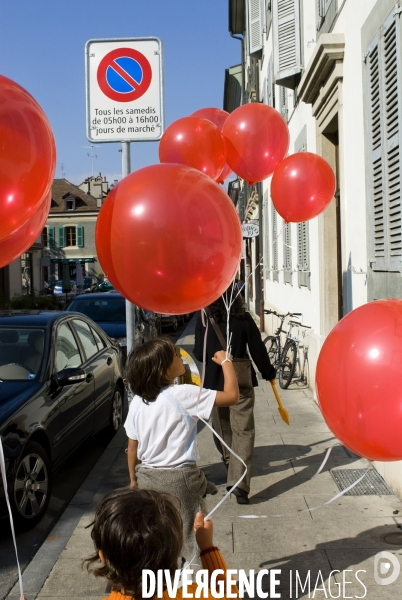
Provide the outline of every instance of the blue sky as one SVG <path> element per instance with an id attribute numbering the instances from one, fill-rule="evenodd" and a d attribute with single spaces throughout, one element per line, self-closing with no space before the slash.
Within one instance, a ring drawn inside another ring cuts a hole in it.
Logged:
<path id="1" fill-rule="evenodd" d="M 85 103 L 84 48 L 86 40 L 97 38 L 157 36 L 162 40 L 164 48 L 165 125 L 202 107 L 214 106 L 222 109 L 225 69 L 240 62 L 240 41 L 231 38 L 228 32 L 228 0 L 38 0 L 34 2 L 26 0 L 3 0 L 0 9 L 1 34 L 0 39 L 0 73 L 14 80 L 27 89 L 41 105 L 49 119 L 55 135 L 57 150 L 56 177 L 61 177 L 63 163 L 65 178 L 77 185 L 92 173 L 92 167 L 85 130 Z M 121 161 L 120 144 L 99 144 L 95 150 L 94 171 L 107 175 L 109 182 L 121 178 Z M 158 142 L 141 143 L 131 143 L 132 170 L 158 162 Z"/>

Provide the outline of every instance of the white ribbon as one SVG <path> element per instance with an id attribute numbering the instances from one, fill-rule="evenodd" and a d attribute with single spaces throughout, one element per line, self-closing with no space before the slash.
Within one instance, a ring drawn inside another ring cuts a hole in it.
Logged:
<path id="1" fill-rule="evenodd" d="M 23 588 L 21 571 L 18 556 L 17 546 L 13 520 L 12 513 L 7 490 L 7 485 L 6 472 L 5 461 L 2 442 L 0 434 L 0 462 L 1 472 L 6 501 L 9 514 L 10 522 L 11 529 L 17 564 L 18 574 L 20 593 L 21 600 L 24 600 L 24 595 Z"/>

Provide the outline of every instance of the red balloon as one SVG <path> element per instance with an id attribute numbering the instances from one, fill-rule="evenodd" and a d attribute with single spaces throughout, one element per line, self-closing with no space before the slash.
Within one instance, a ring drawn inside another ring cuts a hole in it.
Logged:
<path id="1" fill-rule="evenodd" d="M 354 310 L 341 320 L 328 335 L 318 359 L 316 374 L 316 388 L 319 404 L 327 425 L 343 444 L 359 455 L 371 460 L 394 461 L 402 459 L 402 388 L 400 382 L 402 363 L 402 299 L 389 299 L 371 302 Z"/>
<path id="2" fill-rule="evenodd" d="M 25 224 L 7 238 L 0 242 L 0 268 L 9 264 L 19 257 L 29 249 L 41 233 L 48 217 L 51 201 L 51 193 L 48 193 L 46 198 L 32 218 L 28 220 Z"/>
<path id="3" fill-rule="evenodd" d="M 204 173 L 215 180 L 221 173 L 226 161 L 225 146 L 223 138 L 218 128 L 209 120 L 191 116 L 179 119 L 170 125 L 163 134 L 159 147 L 159 158 L 161 163 L 173 163 L 190 166 Z"/>
<path id="4" fill-rule="evenodd" d="M 207 108 L 203 108 L 198 110 L 194 112 L 191 116 L 196 117 L 207 119 L 213 122 L 217 126 L 220 131 L 222 131 L 223 126 L 230 113 L 218 108 L 209 107 Z"/>
<path id="5" fill-rule="evenodd" d="M 196 111 L 190 116 L 197 117 L 207 119 L 211 121 L 217 126 L 220 131 L 222 131 L 223 126 L 230 113 L 218 108 L 208 107 Z M 219 183 L 223 183 L 228 176 L 232 173 L 232 170 L 227 163 L 226 163 L 218 177 L 215 179 Z"/>
<path id="6" fill-rule="evenodd" d="M 271 195 L 272 201 L 278 213 L 283 217 L 286 222 L 302 222 L 314 218 L 326 209 L 335 194 L 336 184 L 334 172 L 328 162 L 318 155 L 307 152 L 293 154 L 284 159 L 275 171 L 271 183 Z"/>
<path id="7" fill-rule="evenodd" d="M 114 203 L 111 225 L 110 242 L 98 235 L 97 240 L 98 257 L 102 256 L 102 244 L 109 244 L 114 271 L 119 282 L 121 294 L 135 304 L 158 313 L 183 314 L 196 311 L 216 300 L 225 290 L 233 279 L 239 264 L 242 245 L 242 235 L 239 218 L 234 206 L 223 189 L 207 176 L 189 167 L 171 164 L 160 164 L 141 169 L 127 176 L 110 192 L 107 202 L 112 199 Z"/>
<path id="8" fill-rule="evenodd" d="M 216 181 L 219 183 L 223 184 L 224 182 L 229 176 L 232 172 L 232 171 L 227 163 L 226 163 L 222 171 L 218 177 Z"/>
<path id="9" fill-rule="evenodd" d="M 266 105 L 258 103 L 249 103 L 239 107 L 230 114 L 223 126 L 222 133 L 225 139 L 227 159 L 227 163 L 237 175 L 250 183 L 262 181 L 272 174 L 278 165 L 284 159 L 289 147 L 289 133 L 286 123 L 278 111 Z"/>
<path id="10" fill-rule="evenodd" d="M 109 193 L 102 205 L 98 215 L 95 231 L 95 242 L 97 250 L 97 254 L 99 262 L 106 277 L 116 290 L 120 290 L 120 286 L 113 266 L 113 262 L 111 254 L 111 226 L 115 200 L 116 194 Z"/>
<path id="11" fill-rule="evenodd" d="M 37 212 L 42 204 L 46 204 L 54 176 L 56 156 L 54 139 L 50 125 L 42 109 L 28 92 L 12 80 L 0 75 L 0 241 L 3 241 L 27 223 Z"/>

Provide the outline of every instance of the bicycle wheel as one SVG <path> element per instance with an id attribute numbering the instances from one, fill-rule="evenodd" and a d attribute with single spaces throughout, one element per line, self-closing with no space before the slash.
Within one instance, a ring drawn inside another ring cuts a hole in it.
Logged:
<path id="1" fill-rule="evenodd" d="M 268 336 L 264 341 L 265 344 L 267 349 L 269 359 L 271 363 L 271 365 L 277 368 L 279 361 L 279 354 L 278 343 L 276 337 L 272 336 Z"/>
<path id="2" fill-rule="evenodd" d="M 293 377 L 296 365 L 297 355 L 297 349 L 295 341 L 287 341 L 284 348 L 280 361 L 279 370 L 279 384 L 282 389 L 286 389 L 290 384 Z"/>

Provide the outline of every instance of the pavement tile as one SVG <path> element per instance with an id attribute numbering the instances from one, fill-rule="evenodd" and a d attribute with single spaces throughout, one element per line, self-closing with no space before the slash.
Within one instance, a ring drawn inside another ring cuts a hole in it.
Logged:
<path id="1" fill-rule="evenodd" d="M 342 519 L 352 518 L 356 519 L 379 518 L 388 517 L 393 518 L 396 510 L 402 515 L 402 502 L 394 496 L 342 496 L 331 504 L 323 505 L 328 500 L 328 496 L 322 495 L 312 495 L 306 494 L 305 499 L 309 508 L 316 507 L 321 507 L 319 509 L 311 512 L 313 520 Z"/>
<path id="2" fill-rule="evenodd" d="M 340 589 L 344 597 L 355 597 L 359 596 L 364 597 L 369 600 L 395 600 L 401 596 L 401 584 L 399 579 L 388 585 L 380 585 L 375 581 L 374 574 L 374 567 L 376 551 L 358 549 L 351 551 L 347 549 L 343 550 L 330 550 L 326 551 L 332 569 L 336 569 L 341 572 L 334 575 L 336 580 L 340 585 Z M 388 548 L 388 552 L 395 556 L 396 560 L 402 565 L 402 550 L 396 551 Z M 356 578 L 356 573 L 366 589 L 366 594 L 363 586 Z M 343 581 L 351 582 L 344 585 Z M 351 570 L 351 572 L 343 573 L 347 570 Z"/>
<path id="3" fill-rule="evenodd" d="M 38 598 L 57 598 L 65 596 L 67 589 L 72 598 L 87 598 L 99 594 L 101 598 L 104 597 L 104 593 L 106 585 L 105 581 L 96 578 L 83 569 L 79 559 L 63 559 L 59 558 L 53 569 L 40 592 Z"/>
<path id="4" fill-rule="evenodd" d="M 397 530 L 395 522 L 391 518 L 369 519 L 328 520 L 324 523 L 307 517 L 299 518 L 264 519 L 264 521 L 250 521 L 245 524 L 236 521 L 233 525 L 234 541 L 234 549 L 235 553 L 249 552 L 253 550 L 257 536 L 261 545 L 269 547 L 279 553 L 287 552 L 288 554 L 299 553 L 305 548 L 309 550 L 316 549 L 338 549 L 369 548 L 377 551 L 389 549 L 390 545 L 381 540 L 381 536 Z"/>

